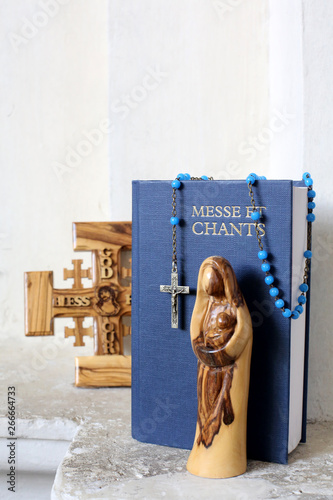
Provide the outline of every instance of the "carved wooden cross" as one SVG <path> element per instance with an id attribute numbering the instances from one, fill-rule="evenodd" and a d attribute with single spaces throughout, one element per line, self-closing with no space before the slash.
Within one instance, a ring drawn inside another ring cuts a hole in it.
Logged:
<path id="1" fill-rule="evenodd" d="M 82 260 L 73 260 L 73 270 L 64 269 L 64 279 L 74 279 L 71 289 L 53 289 L 53 271 L 25 273 L 25 336 L 54 335 L 53 320 L 57 317 L 73 317 L 75 328 L 65 327 L 65 337 L 75 336 L 74 346 L 84 346 L 83 335 L 94 337 L 94 356 L 76 357 L 76 386 L 90 386 L 130 385 L 130 356 L 124 356 L 123 338 L 130 334 L 131 298 L 131 264 L 130 260 L 131 242 L 131 222 L 121 223 L 73 223 L 73 242 L 74 250 L 92 251 L 92 268 L 82 269 Z M 84 317 L 93 317 L 93 327 L 83 328 Z M 92 279 L 92 286 L 85 289 L 81 281 L 85 278 Z"/>
<path id="2" fill-rule="evenodd" d="M 78 259 L 76 260 L 72 260 L 74 270 L 69 270 L 65 268 L 64 269 L 64 280 L 66 280 L 73 277 L 74 281 L 72 287 L 74 289 L 79 289 L 84 288 L 82 282 L 82 278 L 86 278 L 93 279 L 92 273 L 92 269 L 90 268 L 86 270 L 81 269 L 81 268 L 83 261 Z"/>
<path id="3" fill-rule="evenodd" d="M 65 338 L 67 338 L 74 335 L 75 339 L 74 346 L 84 346 L 85 344 L 83 340 L 83 336 L 85 335 L 91 337 L 93 337 L 93 327 L 91 326 L 87 328 L 83 327 L 83 324 L 84 318 L 73 318 L 75 324 L 74 328 L 65 327 Z"/>

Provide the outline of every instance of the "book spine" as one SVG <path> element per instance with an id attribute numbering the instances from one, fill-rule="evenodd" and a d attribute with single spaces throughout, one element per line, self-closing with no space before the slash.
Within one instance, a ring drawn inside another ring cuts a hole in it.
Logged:
<path id="1" fill-rule="evenodd" d="M 309 358 L 309 346 L 310 324 L 310 310 L 311 288 L 311 262 L 310 260 L 308 275 L 307 283 L 309 287 L 307 294 L 306 314 L 305 333 L 305 340 L 304 363 L 304 373 L 303 396 L 303 403 L 302 426 L 302 431 L 301 442 L 304 443 L 306 442 L 307 432 L 306 433 L 307 423 L 307 408 L 308 386 L 308 380 Z M 294 181 L 294 186 L 304 187 L 303 181 Z M 310 244 L 312 248 L 312 237 Z M 309 221 L 307 225 L 311 224 Z"/>
<path id="2" fill-rule="evenodd" d="M 305 341 L 304 364 L 304 374 L 303 397 L 303 408 L 302 427 L 302 431 L 301 442 L 305 444 L 307 435 L 306 431 L 307 421 L 307 406 L 308 384 L 308 379 L 309 357 L 309 345 L 310 323 L 310 309 L 311 287 L 311 262 L 309 266 L 307 285 L 308 284 L 309 288 L 307 293 L 306 316 Z M 312 224 L 309 221 L 308 224 Z"/>
<path id="3" fill-rule="evenodd" d="M 289 340 L 289 351 L 288 358 L 289 362 L 285 365 L 288 372 L 287 376 L 288 384 L 288 399 L 286 403 L 286 408 L 288 408 L 288 423 L 284 430 L 284 438 L 287 446 L 281 448 L 281 453 L 279 463 L 288 464 L 288 451 L 289 439 L 290 417 L 290 403 L 291 395 L 290 391 L 291 377 L 291 338 L 292 328 L 291 319 L 287 319 L 286 324 L 286 330 Z M 289 290 L 290 302 L 289 306 L 292 311 L 293 303 L 292 304 L 293 297 L 293 285 L 292 281 L 293 273 L 293 234 L 294 212 L 294 189 L 293 191 L 294 182 L 290 180 L 290 222 L 289 226 L 290 228 L 290 245 L 287 251 L 289 252 Z"/>
<path id="4" fill-rule="evenodd" d="M 139 223 L 139 182 L 133 180 L 132 185 L 132 305 L 131 328 L 131 343 L 132 365 L 132 434 L 133 438 L 136 438 L 136 432 L 140 419 L 139 412 L 140 408 L 139 404 L 140 396 L 140 386 L 139 367 L 140 363 L 139 350 L 139 286 L 139 240 L 140 236 Z"/>

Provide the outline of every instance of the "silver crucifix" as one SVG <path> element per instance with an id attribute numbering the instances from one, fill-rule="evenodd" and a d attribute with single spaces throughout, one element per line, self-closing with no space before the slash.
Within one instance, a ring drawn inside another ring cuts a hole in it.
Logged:
<path id="1" fill-rule="evenodd" d="M 189 286 L 178 286 L 178 271 L 172 271 L 171 276 L 171 285 L 160 285 L 160 292 L 166 292 L 171 294 L 171 328 L 178 328 L 178 294 L 189 294 Z"/>

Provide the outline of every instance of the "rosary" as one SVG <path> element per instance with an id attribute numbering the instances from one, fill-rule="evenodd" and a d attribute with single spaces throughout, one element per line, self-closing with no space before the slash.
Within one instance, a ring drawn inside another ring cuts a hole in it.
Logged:
<path id="1" fill-rule="evenodd" d="M 261 262 L 261 268 L 265 275 L 265 282 L 269 287 L 269 294 L 275 301 L 275 306 L 282 311 L 283 316 L 287 318 L 297 319 L 304 311 L 304 305 L 307 301 L 306 294 L 309 289 L 308 283 L 307 285 L 310 262 L 312 255 L 311 246 L 312 224 L 315 220 L 315 216 L 313 212 L 315 205 L 314 199 L 317 193 L 313 190 L 313 181 L 310 174 L 307 172 L 302 175 L 303 180 L 308 189 L 307 195 L 308 199 L 307 227 L 307 247 L 304 252 L 305 262 L 303 280 L 299 288 L 301 292 L 297 300 L 297 304 L 293 310 L 285 307 L 285 303 L 283 299 L 279 298 L 280 291 L 274 284 L 274 278 L 270 271 L 271 267 L 268 261 L 268 253 L 264 249 L 258 224 L 261 216 L 260 212 L 256 208 L 256 204 L 254 198 L 253 186 L 257 181 L 266 180 L 266 177 L 251 173 L 246 180 L 253 209 L 251 217 L 255 224 L 255 229 L 259 247 L 258 257 Z M 171 295 L 171 328 L 178 328 L 178 294 L 189 294 L 189 286 L 178 286 L 177 245 L 177 226 L 180 222 L 177 216 L 176 205 L 176 195 L 177 191 L 181 186 L 181 181 L 196 180 L 213 180 L 213 178 L 205 176 L 200 177 L 191 177 L 190 174 L 178 174 L 175 180 L 172 181 L 172 217 L 169 219 L 172 226 L 172 258 L 171 285 L 160 285 L 160 291 L 170 293 Z"/>

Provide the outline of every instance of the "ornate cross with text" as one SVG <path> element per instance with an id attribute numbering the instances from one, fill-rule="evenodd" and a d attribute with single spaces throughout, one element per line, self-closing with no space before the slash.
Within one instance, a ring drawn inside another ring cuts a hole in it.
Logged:
<path id="1" fill-rule="evenodd" d="M 72 260 L 73 270 L 64 269 L 64 280 L 73 279 L 72 289 L 53 289 L 53 271 L 25 273 L 25 336 L 54 335 L 53 320 L 57 317 L 72 317 L 75 324 L 74 328 L 65 327 L 65 338 L 72 336 L 75 338 L 74 346 L 85 346 L 83 336 L 94 337 L 94 356 L 76 357 L 76 378 L 75 382 L 77 386 L 114 386 L 131 385 L 131 356 L 124 356 L 124 340 L 131 332 L 131 222 L 119 222 L 111 223 L 104 222 L 100 223 L 73 223 L 73 248 L 78 251 L 92 251 L 92 266 L 88 269 L 82 269 L 82 260 Z M 93 317 L 93 326 L 83 327 L 85 317 Z M 92 279 L 92 286 L 85 288 L 81 279 Z"/>

